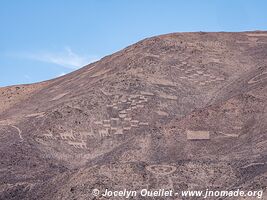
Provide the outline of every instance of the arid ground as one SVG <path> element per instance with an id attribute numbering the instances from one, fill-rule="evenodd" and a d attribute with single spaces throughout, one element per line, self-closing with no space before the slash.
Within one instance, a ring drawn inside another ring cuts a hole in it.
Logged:
<path id="1" fill-rule="evenodd" d="M 257 31 L 253 32 L 227 33 L 223 32 L 213 33 L 175 33 L 148 38 L 65 76 L 40 83 L 0 88 L 0 200 L 62 200 L 106 199 L 102 197 L 95 197 L 91 194 L 94 187 L 103 192 L 107 188 L 111 190 L 138 190 L 144 188 L 152 189 L 195 190 L 233 190 L 238 188 L 244 190 L 264 190 L 263 198 L 267 199 L 266 189 L 267 181 L 267 32 Z M 180 196 L 159 199 L 184 199 Z M 235 199 L 253 199 L 237 197 Z M 144 197 L 136 197 L 135 199 L 144 199 Z M 114 197 L 110 199 L 124 199 Z"/>

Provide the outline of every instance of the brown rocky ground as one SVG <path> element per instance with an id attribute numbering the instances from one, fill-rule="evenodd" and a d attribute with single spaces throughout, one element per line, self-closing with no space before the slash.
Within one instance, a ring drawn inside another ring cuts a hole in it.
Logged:
<path id="1" fill-rule="evenodd" d="M 16 104 L 26 99 L 31 97 L 34 93 L 35 92 L 42 89 L 42 88 L 47 84 L 43 82 L 43 83 L 32 84 L 24 85 L 13 86 L 5 87 L 0 88 L 0 112 L 3 112 Z"/>
<path id="2" fill-rule="evenodd" d="M 116 190 L 128 189 L 137 190 L 144 188 L 154 189 L 165 188 L 177 191 L 186 190 L 226 189 L 261 190 L 266 191 L 267 181 L 267 125 L 266 121 L 267 75 L 267 32 L 217 33 L 174 33 L 145 39 L 101 60 L 65 76 L 39 84 L 0 88 L 0 199 L 105 199 L 93 197 L 91 193 L 93 188 Z M 204 133 L 209 135 L 209 139 L 192 140 L 187 138 L 188 131 L 198 134 Z"/>

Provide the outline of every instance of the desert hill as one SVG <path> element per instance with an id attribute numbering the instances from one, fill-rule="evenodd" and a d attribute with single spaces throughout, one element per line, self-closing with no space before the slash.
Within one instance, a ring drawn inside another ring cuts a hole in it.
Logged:
<path id="1" fill-rule="evenodd" d="M 148 38 L 67 75 L 37 84 L 0 88 L 0 195 L 0 199 L 95 199 L 91 194 L 93 187 L 103 191 L 106 187 L 112 190 L 150 188 L 171 188 L 178 191 L 183 190 L 229 189 L 240 188 L 247 190 L 266 190 L 267 179 L 267 109 L 267 31 L 228 33 L 223 32 L 213 33 L 175 33 Z"/>

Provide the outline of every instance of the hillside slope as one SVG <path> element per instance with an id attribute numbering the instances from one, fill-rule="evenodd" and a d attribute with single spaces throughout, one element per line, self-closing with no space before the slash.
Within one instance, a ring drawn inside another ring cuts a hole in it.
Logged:
<path id="1" fill-rule="evenodd" d="M 175 33 L 148 38 L 65 76 L 32 86 L 28 84 L 18 97 L 16 86 L 0 89 L 0 98 L 3 103 L 15 99 L 10 103 L 1 104 L 0 115 L 0 199 L 95 199 L 91 194 L 93 188 L 119 190 L 126 188 L 131 190 L 169 188 L 179 191 L 184 190 L 228 189 L 241 188 L 245 190 L 266 190 L 267 182 L 267 116 L 266 111 L 267 105 L 267 32 L 217 33 L 201 33 Z"/>

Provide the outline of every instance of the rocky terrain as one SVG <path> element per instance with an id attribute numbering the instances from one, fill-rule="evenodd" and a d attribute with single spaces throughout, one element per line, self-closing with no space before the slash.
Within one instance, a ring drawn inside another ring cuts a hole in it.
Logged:
<path id="1" fill-rule="evenodd" d="M 110 190 L 171 189 L 176 191 L 187 190 L 233 190 L 237 188 L 245 190 L 264 190 L 263 199 L 267 199 L 266 189 L 267 181 L 267 32 L 257 31 L 237 33 L 176 33 L 158 36 L 143 40 L 107 57 L 62 77 L 36 84 L 0 88 L 0 199 L 16 200 L 31 199 L 45 200 L 70 199 L 76 200 L 91 199 L 109 199 L 101 196 L 96 197 L 91 194 L 95 187 L 102 192 L 106 189 Z M 162 197 L 154 199 L 184 199 L 180 196 L 164 198 Z M 110 199 L 126 199 L 121 197 L 114 197 Z M 138 196 L 132 199 L 145 199 Z M 237 197 L 236 199 L 254 199 Z"/>

